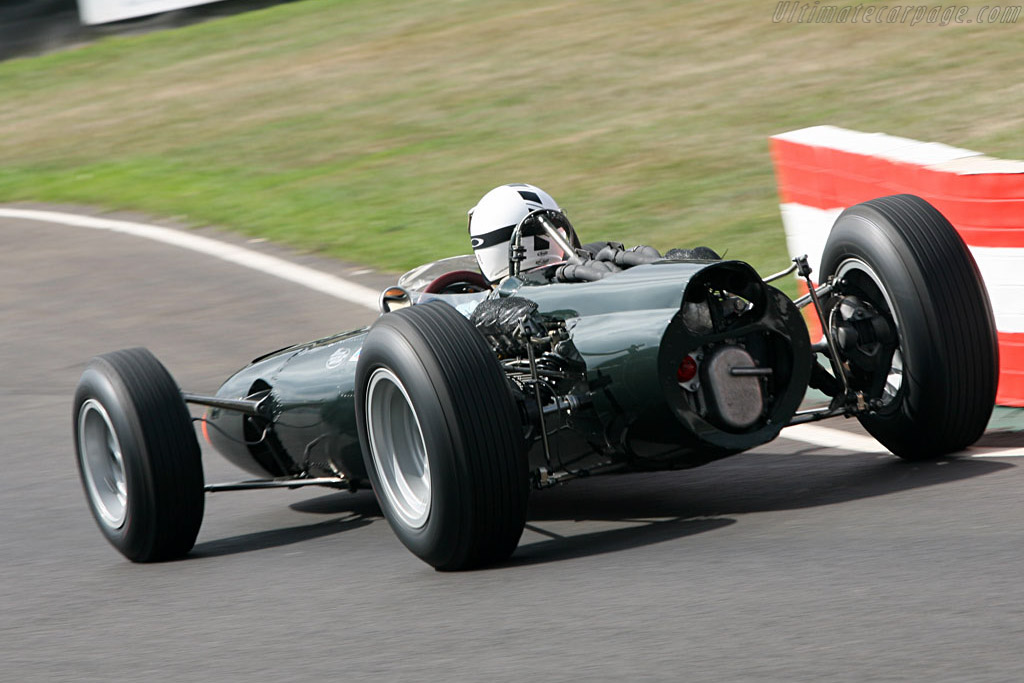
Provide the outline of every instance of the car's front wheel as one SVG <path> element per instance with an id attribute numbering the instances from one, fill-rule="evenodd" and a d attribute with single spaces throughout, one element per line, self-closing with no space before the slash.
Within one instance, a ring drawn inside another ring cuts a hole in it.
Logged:
<path id="1" fill-rule="evenodd" d="M 138 563 L 180 558 L 193 547 L 203 518 L 205 492 L 200 450 L 188 411 L 172 376 L 147 349 L 135 348 L 104 354 L 93 359 L 86 368 L 77 387 L 73 408 L 74 438 L 80 475 L 90 509 L 104 537 L 127 558 Z"/>
<path id="2" fill-rule="evenodd" d="M 859 418 L 865 429 L 896 455 L 910 460 L 936 457 L 964 449 L 978 439 L 984 431 L 993 408 L 998 377 L 998 346 L 992 311 L 982 278 L 969 250 L 948 220 L 925 200 L 911 195 L 898 195 L 871 200 L 847 209 L 837 220 L 826 243 L 821 269 L 825 277 L 833 276 L 834 295 L 824 302 L 829 326 L 847 344 L 845 361 L 856 389 L 862 389 L 877 409 Z M 868 324 L 875 316 L 885 321 L 883 325 Z"/>

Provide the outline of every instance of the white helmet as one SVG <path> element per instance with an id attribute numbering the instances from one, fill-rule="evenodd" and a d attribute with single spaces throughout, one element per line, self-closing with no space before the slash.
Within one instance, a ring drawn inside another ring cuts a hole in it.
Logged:
<path id="1" fill-rule="evenodd" d="M 496 282 L 509 275 L 509 248 L 514 229 L 528 214 L 539 209 L 561 210 L 553 198 L 538 187 L 527 184 L 509 184 L 494 188 L 482 197 L 474 208 L 469 211 L 469 230 L 472 246 L 481 271 L 490 282 Z M 521 240 L 525 251 L 525 259 L 520 263 L 523 270 L 562 260 L 563 251 L 543 235 L 524 235 Z"/>

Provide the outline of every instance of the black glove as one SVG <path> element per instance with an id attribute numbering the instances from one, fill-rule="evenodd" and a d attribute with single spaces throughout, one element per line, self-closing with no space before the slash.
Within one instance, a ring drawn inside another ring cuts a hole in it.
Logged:
<path id="1" fill-rule="evenodd" d="M 625 268 L 661 260 L 662 256 L 655 248 L 644 245 L 638 245 L 626 250 L 610 244 L 595 255 L 595 260 L 610 262 L 620 267 Z"/>

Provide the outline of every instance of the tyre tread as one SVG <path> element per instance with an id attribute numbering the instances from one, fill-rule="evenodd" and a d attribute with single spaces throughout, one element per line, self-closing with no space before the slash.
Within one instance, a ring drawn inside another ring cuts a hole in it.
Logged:
<path id="1" fill-rule="evenodd" d="M 152 494 L 146 514 L 151 515 L 151 520 L 135 520 L 139 524 L 148 522 L 149 530 L 136 539 L 138 546 L 128 549 L 130 560 L 141 562 L 153 562 L 174 559 L 185 555 L 194 545 L 202 520 L 205 498 L 200 450 L 187 408 L 171 375 L 152 353 L 141 347 L 110 352 L 97 357 L 93 362 L 124 394 L 126 411 L 142 453 L 142 467 L 147 485 Z"/>

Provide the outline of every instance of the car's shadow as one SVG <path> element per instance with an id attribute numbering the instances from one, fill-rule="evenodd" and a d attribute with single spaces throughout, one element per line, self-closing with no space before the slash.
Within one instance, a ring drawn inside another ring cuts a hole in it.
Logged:
<path id="1" fill-rule="evenodd" d="M 888 454 L 813 455 L 823 449 L 810 447 L 796 453 L 752 452 L 731 457 L 697 469 L 672 472 L 635 474 L 624 477 L 595 477 L 564 487 L 534 494 L 531 499 L 530 520 L 535 523 L 551 520 L 623 520 L 633 518 L 670 518 L 689 519 L 809 508 L 898 493 L 994 473 L 1015 466 L 1005 462 L 968 458 L 953 458 L 924 462 L 907 462 Z"/>
<path id="2" fill-rule="evenodd" d="M 873 497 L 892 495 L 922 487 L 934 486 L 989 474 L 1013 467 L 1005 462 L 968 458 L 954 458 L 921 463 L 906 462 L 886 454 L 815 455 L 823 450 L 813 446 L 796 453 L 779 453 L 773 446 L 690 470 L 595 477 L 531 494 L 527 530 L 544 538 L 524 541 L 505 566 L 538 564 L 626 550 L 720 529 L 736 522 L 735 515 L 825 506 Z M 357 528 L 382 517 L 371 491 L 355 493 L 333 493 L 291 504 L 293 511 L 340 517 L 326 522 L 203 543 L 195 552 L 204 556 L 233 553 L 287 544 Z M 565 522 L 608 522 L 628 525 L 592 531 L 580 526 L 580 533 L 567 532 Z M 1010 439 L 986 439 L 985 446 L 1009 446 L 1020 442 L 1020 436 Z"/>
<path id="3" fill-rule="evenodd" d="M 366 526 L 372 522 L 372 517 L 354 513 L 345 515 L 316 523 L 256 532 L 197 543 L 188 556 L 191 559 L 215 557 L 262 550 L 294 544 L 336 534 Z M 379 511 L 375 516 L 379 517 Z"/>
<path id="4" fill-rule="evenodd" d="M 511 558 L 497 567 L 541 564 L 626 550 L 668 541 L 677 540 L 684 537 L 714 530 L 734 524 L 736 520 L 726 517 L 703 519 L 676 518 L 653 520 L 626 518 L 615 521 L 630 523 L 629 526 L 614 529 L 563 535 L 556 534 L 541 524 L 528 522 L 525 529 L 548 538 L 539 541 L 521 542 Z"/>

